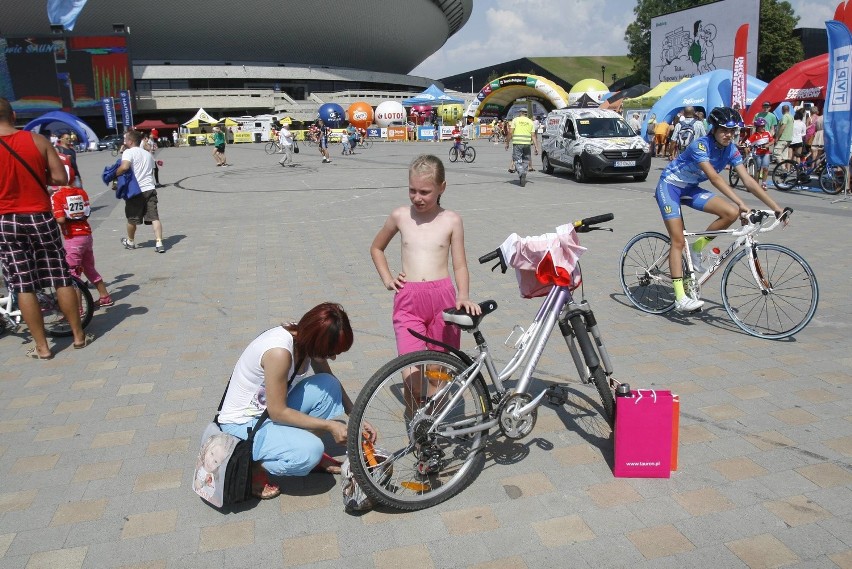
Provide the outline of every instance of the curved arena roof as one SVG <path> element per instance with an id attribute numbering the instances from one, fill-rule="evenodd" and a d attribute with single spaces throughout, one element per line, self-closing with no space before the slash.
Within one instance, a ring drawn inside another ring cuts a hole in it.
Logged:
<path id="1" fill-rule="evenodd" d="M 134 64 L 181 63 L 211 64 L 238 63 L 261 63 L 300 64 L 407 74 L 441 46 L 466 23 L 472 12 L 472 0 L 353 0 L 342 2 L 338 0 L 194 0 L 131 2 L 111 0 L 88 0 L 77 20 L 72 35 L 110 35 L 116 22 L 129 27 L 131 57 Z M 50 26 L 44 0 L 17 3 L 3 14 L 2 33 L 9 36 L 50 34 Z"/>

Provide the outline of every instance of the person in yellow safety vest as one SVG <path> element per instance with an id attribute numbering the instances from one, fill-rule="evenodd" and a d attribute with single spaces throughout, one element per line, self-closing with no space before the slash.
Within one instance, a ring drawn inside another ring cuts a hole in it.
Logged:
<path id="1" fill-rule="evenodd" d="M 525 108 L 521 108 L 518 115 L 511 121 L 507 138 L 504 147 L 508 150 L 510 143 L 513 147 L 512 156 L 512 163 L 509 169 L 510 174 L 515 172 L 515 164 L 520 160 L 529 164 L 529 171 L 535 171 L 532 167 L 531 160 L 530 145 L 534 147 L 536 156 L 539 154 L 538 140 L 534 135 L 534 131 L 535 127 L 533 121 L 528 118 L 528 110 Z M 525 182 L 526 172 L 521 172 L 522 180 L 522 186 Z"/>

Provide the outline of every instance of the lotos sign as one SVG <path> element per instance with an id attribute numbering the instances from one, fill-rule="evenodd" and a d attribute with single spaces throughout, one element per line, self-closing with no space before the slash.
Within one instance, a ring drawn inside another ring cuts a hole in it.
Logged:
<path id="1" fill-rule="evenodd" d="M 397 101 L 384 101 L 375 109 L 375 118 L 376 124 L 382 127 L 386 127 L 395 122 L 404 123 L 406 119 L 406 113 L 402 104 Z"/>

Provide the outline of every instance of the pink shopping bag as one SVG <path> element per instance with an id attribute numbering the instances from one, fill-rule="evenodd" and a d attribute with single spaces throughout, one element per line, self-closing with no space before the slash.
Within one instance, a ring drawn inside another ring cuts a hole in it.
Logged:
<path id="1" fill-rule="evenodd" d="M 673 402 L 671 392 L 641 389 L 632 391 L 630 397 L 616 397 L 615 446 L 614 476 L 619 477 L 650 478 L 669 478 L 671 470 L 672 444 L 672 424 Z"/>

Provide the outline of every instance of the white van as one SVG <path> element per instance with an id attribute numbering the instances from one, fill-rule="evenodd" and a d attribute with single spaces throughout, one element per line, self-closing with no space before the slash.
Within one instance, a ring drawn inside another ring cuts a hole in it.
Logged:
<path id="1" fill-rule="evenodd" d="M 647 178 L 651 164 L 651 150 L 645 140 L 629 126 L 619 114 L 613 111 L 590 108 L 572 108 L 552 111 L 547 115 L 542 144 L 542 169 L 547 173 L 552 173 L 555 167 L 565 168 L 573 172 L 575 180 L 582 183 L 593 177 L 632 176 L 638 181 L 643 181 Z"/>

